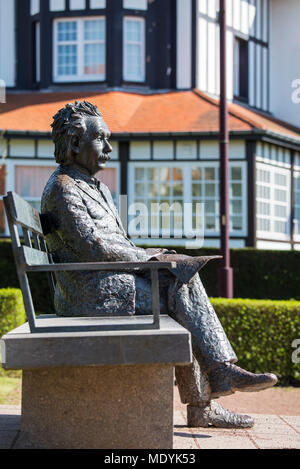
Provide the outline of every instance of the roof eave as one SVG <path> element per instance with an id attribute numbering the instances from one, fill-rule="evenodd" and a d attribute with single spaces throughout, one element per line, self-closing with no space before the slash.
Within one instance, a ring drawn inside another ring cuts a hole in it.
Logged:
<path id="1" fill-rule="evenodd" d="M 219 139 L 219 131 L 207 131 L 203 132 L 199 131 L 190 131 L 186 132 L 112 132 L 112 139 L 128 140 L 133 138 L 139 140 L 147 138 L 152 140 L 156 138 L 160 139 L 177 138 L 187 139 L 188 138 Z M 230 137 L 235 139 L 240 138 L 247 138 L 263 140 L 271 140 L 275 143 L 282 143 L 300 151 L 300 134 L 299 139 L 283 134 L 266 129 L 262 129 L 254 128 L 256 129 L 240 131 L 241 130 L 230 131 Z M 44 138 L 51 139 L 53 133 L 45 131 L 38 131 L 18 130 L 8 129 L 10 130 L 0 129 L 0 137 L 9 138 Z"/>

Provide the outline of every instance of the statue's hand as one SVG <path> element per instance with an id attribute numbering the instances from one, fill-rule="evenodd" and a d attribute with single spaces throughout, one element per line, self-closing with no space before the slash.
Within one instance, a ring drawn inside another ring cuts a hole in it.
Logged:
<path id="1" fill-rule="evenodd" d="M 164 249 L 163 252 L 163 254 L 176 254 L 178 253 L 174 250 L 172 250 Z"/>
<path id="2" fill-rule="evenodd" d="M 171 255 L 177 254 L 175 250 L 170 250 L 162 248 L 150 248 L 146 249 L 147 254 L 150 256 L 148 260 L 149 261 L 155 261 L 160 260 L 161 256 L 168 255 L 170 254 Z M 167 259 L 164 259 L 164 261 L 167 261 Z"/>

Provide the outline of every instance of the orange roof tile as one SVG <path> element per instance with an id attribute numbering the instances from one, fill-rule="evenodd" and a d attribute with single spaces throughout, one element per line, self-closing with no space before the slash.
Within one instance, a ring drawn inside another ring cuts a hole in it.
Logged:
<path id="1" fill-rule="evenodd" d="M 152 94 L 146 95 L 116 91 L 93 93 L 82 92 L 78 94 L 69 92 L 37 93 L 8 93 L 7 98 L 7 104 L 0 104 L 0 130 L 40 132 L 51 132 L 50 125 L 54 114 L 68 102 L 85 99 L 98 106 L 112 133 L 173 133 L 196 132 L 218 132 L 219 126 L 219 103 L 198 90 L 191 91 L 171 92 L 161 94 Z M 235 104 L 229 104 L 229 125 L 230 131 L 251 131 L 256 129 L 265 130 L 298 140 L 300 144 L 300 129 L 296 129 L 270 117 Z"/>

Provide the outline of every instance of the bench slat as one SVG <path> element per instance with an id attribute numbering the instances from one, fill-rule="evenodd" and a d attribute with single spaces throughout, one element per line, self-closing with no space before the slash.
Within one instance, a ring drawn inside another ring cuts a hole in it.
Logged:
<path id="1" fill-rule="evenodd" d="M 20 260 L 22 264 L 35 266 L 38 265 L 50 265 L 48 255 L 46 252 L 37 250 L 26 246 L 23 246 L 19 248 L 19 250 Z"/>
<path id="2" fill-rule="evenodd" d="M 26 228 L 31 231 L 35 232 L 44 237 L 42 228 L 40 218 L 39 212 L 32 207 L 29 203 L 24 200 L 17 194 L 13 192 L 9 192 L 7 196 L 9 204 L 10 215 L 13 221 L 14 222 Z"/>

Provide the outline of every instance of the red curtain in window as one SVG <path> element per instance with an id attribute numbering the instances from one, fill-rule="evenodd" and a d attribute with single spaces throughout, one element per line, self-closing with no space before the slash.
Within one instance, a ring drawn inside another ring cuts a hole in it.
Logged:
<path id="1" fill-rule="evenodd" d="M 40 198 L 47 182 L 49 178 L 54 171 L 56 167 L 46 166 L 15 166 L 15 191 L 21 196 L 27 198 Z"/>
<path id="2" fill-rule="evenodd" d="M 103 171 L 98 172 L 95 177 L 108 186 L 108 187 L 113 194 L 115 194 L 117 189 L 116 169 L 114 168 L 108 168 Z"/>

